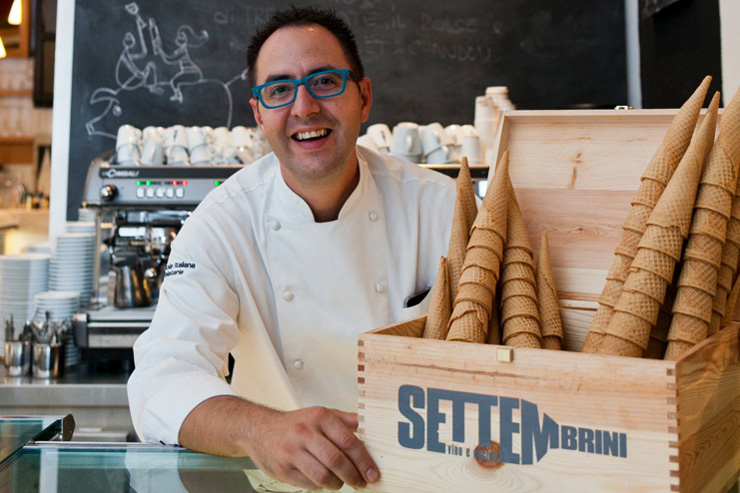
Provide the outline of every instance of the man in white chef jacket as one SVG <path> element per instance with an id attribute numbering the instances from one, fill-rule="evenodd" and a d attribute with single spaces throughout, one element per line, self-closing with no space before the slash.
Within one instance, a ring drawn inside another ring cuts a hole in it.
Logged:
<path id="1" fill-rule="evenodd" d="M 277 13 L 253 39 L 247 55 L 253 89 L 251 103 L 256 121 L 275 152 L 240 171 L 208 195 L 185 224 L 174 243 L 154 320 L 135 345 L 136 369 L 127 385 L 135 429 L 145 441 L 178 443 L 189 448 L 222 455 L 249 455 L 264 471 L 281 480 L 307 488 L 362 487 L 379 479 L 377 467 L 353 432 L 357 428 L 356 341 L 359 333 L 424 314 L 427 302 L 408 308 L 403 301 L 433 285 L 441 255 L 446 254 L 454 206 L 455 189 L 453 180 L 396 158 L 380 155 L 355 145 L 362 122 L 367 121 L 372 101 L 371 82 L 364 74 L 351 30 L 332 13 L 311 9 L 293 9 Z M 236 362 L 231 385 L 226 383 L 228 354 L 232 353 Z"/>

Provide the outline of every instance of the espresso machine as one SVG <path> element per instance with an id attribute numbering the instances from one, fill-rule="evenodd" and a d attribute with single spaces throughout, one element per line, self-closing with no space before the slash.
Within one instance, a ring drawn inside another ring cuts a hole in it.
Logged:
<path id="1" fill-rule="evenodd" d="M 83 207 L 93 211 L 96 224 L 96 246 L 99 253 L 94 259 L 94 296 L 89 309 L 76 315 L 74 322 L 76 344 L 81 348 L 83 361 L 122 364 L 122 371 L 132 370 L 133 354 L 131 349 L 136 338 L 149 326 L 153 316 L 172 243 L 180 229 L 194 209 L 208 193 L 240 169 L 242 165 L 196 166 L 121 166 L 110 162 L 113 152 L 109 152 L 94 160 L 89 167 L 85 186 Z"/>

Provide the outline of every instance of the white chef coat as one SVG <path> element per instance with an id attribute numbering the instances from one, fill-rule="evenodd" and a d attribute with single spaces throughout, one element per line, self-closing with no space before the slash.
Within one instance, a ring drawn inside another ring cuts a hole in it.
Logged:
<path id="1" fill-rule="evenodd" d="M 285 184 L 276 157 L 271 154 L 240 171 L 208 195 L 188 219 L 174 241 L 152 326 L 134 343 L 135 369 L 127 386 L 134 425 L 142 440 L 177 444 L 180 426 L 192 409 L 210 397 L 223 394 L 240 395 L 255 402 L 282 409 L 319 405 L 354 411 L 357 403 L 357 336 L 363 332 L 422 315 L 428 307 L 428 302 L 404 309 L 404 299 L 433 285 L 441 255 L 446 255 L 454 210 L 455 184 L 450 178 L 394 157 L 381 155 L 357 146 L 360 180 L 334 222 L 316 223 L 307 204 Z M 229 351 L 236 360 L 231 386 L 225 381 Z"/>

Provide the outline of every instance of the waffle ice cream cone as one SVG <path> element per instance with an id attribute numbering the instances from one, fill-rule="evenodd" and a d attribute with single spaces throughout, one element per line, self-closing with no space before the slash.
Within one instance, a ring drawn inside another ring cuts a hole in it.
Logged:
<path id="1" fill-rule="evenodd" d="M 701 290 L 690 287 L 684 286 L 678 289 L 673 308 L 673 314 L 679 313 L 689 315 L 704 321 L 708 324 L 710 323 L 714 297 Z M 702 339 L 706 338 L 705 334 Z"/>
<path id="2" fill-rule="evenodd" d="M 497 345 L 501 344 L 501 334 L 502 330 L 500 322 L 500 314 L 498 308 L 498 303 L 494 299 L 494 308 L 489 321 L 488 333 L 487 334 L 486 344 L 492 344 Z"/>
<path id="3" fill-rule="evenodd" d="M 644 352 L 643 347 L 629 339 L 607 332 L 604 334 L 600 345 L 596 352 L 602 354 L 638 357 L 642 357 Z M 621 327 L 625 332 L 638 333 L 647 333 L 649 338 L 649 333 L 653 325 L 641 318 L 625 312 L 615 312 L 610 321 L 609 326 L 615 325 Z"/>
<path id="4" fill-rule="evenodd" d="M 729 206 L 727 209 L 727 217 L 713 210 L 709 210 L 704 208 L 699 208 L 698 205 L 695 209 L 690 231 L 690 234 L 705 235 L 718 240 L 722 245 L 726 239 L 727 221 L 729 218 Z M 732 203 L 728 201 L 728 206 Z"/>
<path id="5" fill-rule="evenodd" d="M 660 146 L 643 174 L 643 179 L 650 178 L 660 183 L 667 184 L 680 160 L 688 147 L 704 100 L 711 82 L 711 77 L 707 76 L 686 102 L 682 106 L 672 121 Z"/>
<path id="6" fill-rule="evenodd" d="M 663 140 L 643 173 L 641 183 L 623 227 L 624 232 L 630 231 L 640 234 L 645 232 L 648 218 L 686 151 L 689 146 L 699 113 L 712 78 L 707 76 L 680 109 L 672 121 Z M 601 301 L 589 330 L 582 351 L 592 353 L 597 350 L 610 318 L 609 313 L 611 309 L 602 305 Z M 628 238 L 618 244 L 615 253 L 623 255 L 621 259 L 613 263 L 607 278 L 620 282 L 626 281 L 626 276 L 621 276 L 624 272 L 624 264 L 635 257 L 637 247 L 631 252 L 631 243 Z M 614 292 L 619 291 L 619 285 L 607 283 L 610 290 Z M 607 299 L 613 299 L 613 294 Z"/>
<path id="7" fill-rule="evenodd" d="M 528 332 L 524 332 L 518 328 L 514 330 L 516 330 L 516 335 L 512 336 L 504 342 L 508 346 L 522 348 L 533 348 L 537 349 L 542 347 L 540 340 L 536 335 Z"/>
<path id="8" fill-rule="evenodd" d="M 665 184 L 651 179 L 646 179 L 642 181 L 636 194 L 633 198 L 631 202 L 632 205 L 642 205 L 648 208 L 653 208 L 663 192 L 665 188 Z"/>
<path id="9" fill-rule="evenodd" d="M 448 262 L 444 255 L 440 260 L 440 264 L 434 286 L 432 290 L 430 305 L 423 333 L 423 338 L 431 338 L 445 340 L 447 333 L 447 328 L 451 312 L 451 306 Z"/>
<path id="10" fill-rule="evenodd" d="M 622 234 L 621 239 L 615 250 L 615 254 L 619 255 L 626 258 L 634 257 L 643 234 L 628 230 L 624 230 Z"/>
<path id="11" fill-rule="evenodd" d="M 640 234 L 644 233 L 647 220 L 654 207 L 654 203 L 650 206 L 645 206 L 647 205 L 633 203 L 626 219 L 622 226 L 623 230 L 627 230 L 639 233 Z M 643 179 L 642 183 L 653 180 Z M 661 184 L 663 189 L 666 187 Z"/>
<path id="12" fill-rule="evenodd" d="M 720 270 L 723 246 L 722 242 L 712 237 L 704 235 L 691 235 L 687 243 L 686 251 L 684 255 L 684 260 L 693 260 L 702 261 L 711 265 Z"/>
<path id="13" fill-rule="evenodd" d="M 740 190 L 738 176 L 740 165 L 740 91 L 738 91 L 724 110 L 719 127 L 719 134 L 708 159 L 707 167 L 715 171 L 706 171 L 707 178 L 703 177 L 703 182 L 708 182 L 727 190 L 732 190 L 734 194 L 724 244 L 722 248 L 722 260 L 719 270 L 716 293 L 713 304 L 712 317 L 708 331 L 708 335 L 712 335 L 723 326 L 723 319 L 729 315 L 728 306 L 730 291 L 734 289 L 733 279 L 735 278 L 738 265 L 738 247 L 740 243 Z"/>
<path id="14" fill-rule="evenodd" d="M 508 152 L 505 152 L 496 167 L 493 179 L 471 229 L 471 235 L 460 277 L 457 295 L 454 300 L 447 336 L 447 340 L 486 343 L 487 336 L 500 268 L 499 259 L 503 258 L 503 240 L 506 236 L 507 223 L 508 185 Z M 481 238 L 492 239 L 490 243 L 483 242 Z M 481 255 L 479 250 L 484 250 L 485 254 Z"/>
<path id="15" fill-rule="evenodd" d="M 634 254 L 628 257 L 617 253 L 614 257 L 612 264 L 606 278 L 608 280 L 614 280 L 624 282 L 629 274 L 629 269 L 634 258 Z"/>
<path id="16" fill-rule="evenodd" d="M 645 248 L 641 248 L 634 260 L 631 268 L 632 270 L 639 269 L 653 273 L 668 283 L 672 282 L 676 264 L 676 260 L 670 256 L 658 251 Z"/>
<path id="17" fill-rule="evenodd" d="M 739 254 L 740 253 L 737 246 L 732 243 L 725 242 L 723 247 L 722 258 L 722 265 L 727 265 L 733 272 L 737 270 L 738 266 Z"/>
<path id="18" fill-rule="evenodd" d="M 507 283 L 516 280 L 523 280 L 535 285 L 535 279 L 533 270 L 531 266 L 526 264 L 517 262 L 509 264 L 505 267 L 502 276 L 502 283 Z"/>
<path id="19" fill-rule="evenodd" d="M 683 355 L 691 349 L 695 344 L 688 343 L 681 341 L 671 341 L 668 345 L 665 355 L 665 360 L 676 361 Z"/>
<path id="20" fill-rule="evenodd" d="M 449 281 L 452 301 L 456 295 L 470 234 L 470 230 L 477 214 L 477 205 L 475 197 L 467 159 L 463 157 L 460 164 L 460 170 L 456 181 L 457 193 L 454 211 L 452 229 L 448 251 Z"/>
<path id="21" fill-rule="evenodd" d="M 537 294 L 542 340 L 542 348 L 560 350 L 562 345 L 563 331 L 558 299 L 554 278 L 549 248 L 549 242 L 547 234 L 543 233 L 541 238 L 536 271 Z"/>
<path id="22" fill-rule="evenodd" d="M 502 303 L 512 296 L 526 297 L 536 302 L 538 299 L 538 295 L 534 285 L 527 281 L 519 279 L 508 281 L 507 285 L 507 289 L 501 291 L 501 298 Z"/>
<path id="23" fill-rule="evenodd" d="M 740 279 L 734 283 L 732 288 L 728 296 L 726 307 L 725 314 L 721 322 L 721 327 L 725 326 L 732 322 L 737 308 L 738 299 L 740 296 Z"/>
<path id="24" fill-rule="evenodd" d="M 664 228 L 678 227 L 684 238 L 688 236 L 692 215 L 703 165 L 712 147 L 714 140 L 719 102 L 719 93 L 715 93 L 712 99 L 706 114 L 696 134 L 664 192 L 650 216 L 647 224 L 660 226 Z"/>
<path id="25" fill-rule="evenodd" d="M 506 346 L 536 348 L 541 348 L 541 338 L 539 322 L 535 318 L 519 316 L 510 319 L 502 323 L 503 330 L 502 341 Z"/>
<path id="26" fill-rule="evenodd" d="M 701 290 L 713 297 L 715 296 L 718 277 L 718 273 L 716 267 L 710 264 L 700 261 L 696 261 L 689 259 L 685 259 L 682 265 L 679 279 L 677 284 L 679 289 L 682 287 L 687 287 Z"/>
<path id="27" fill-rule="evenodd" d="M 705 209 L 720 214 L 727 220 L 731 217 L 732 201 L 735 192 L 728 191 L 724 186 L 719 186 L 708 182 L 707 175 L 712 171 L 707 171 L 717 167 L 724 166 L 733 166 L 729 160 L 717 159 L 714 156 L 719 155 L 715 152 L 713 157 L 710 151 L 710 157 L 707 161 L 700 183 L 701 185 L 698 192 L 695 207 L 698 209 Z M 724 229 L 722 233 L 724 239 Z"/>
<path id="28" fill-rule="evenodd" d="M 525 224 L 512 187 L 509 181 L 509 201 L 507 211 L 508 216 L 506 246 L 504 253 L 504 263 L 501 286 L 501 297 L 502 301 L 501 320 L 503 331 L 502 339 L 504 344 L 520 347 L 541 347 L 540 338 L 539 316 L 535 286 L 534 262 L 532 256 L 532 250 Z"/>
<path id="29" fill-rule="evenodd" d="M 623 281 L 607 280 L 604 289 L 600 298 L 599 303 L 613 308 L 619 300 L 624 283 Z"/>

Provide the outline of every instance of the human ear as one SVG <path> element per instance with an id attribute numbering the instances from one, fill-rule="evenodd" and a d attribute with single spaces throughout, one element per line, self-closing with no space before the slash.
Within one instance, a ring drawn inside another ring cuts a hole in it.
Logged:
<path id="1" fill-rule="evenodd" d="M 359 80 L 358 85 L 360 90 L 361 104 L 361 122 L 365 122 L 368 120 L 372 103 L 372 85 L 370 80 L 367 76 L 360 81 Z"/>

